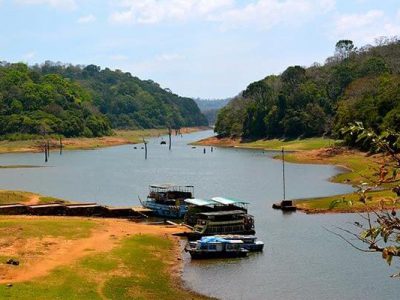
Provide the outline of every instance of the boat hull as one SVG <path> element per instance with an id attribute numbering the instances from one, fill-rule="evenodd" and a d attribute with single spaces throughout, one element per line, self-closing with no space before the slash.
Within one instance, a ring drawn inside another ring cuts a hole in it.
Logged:
<path id="1" fill-rule="evenodd" d="M 154 216 L 165 218 L 169 218 L 180 219 L 184 218 L 184 217 L 188 210 L 187 205 L 174 206 L 170 205 L 165 205 L 157 203 L 153 201 L 143 201 L 142 203 L 143 207 L 147 208 L 151 210 L 152 210 Z"/>
<path id="2" fill-rule="evenodd" d="M 256 244 L 258 243 L 252 244 L 245 244 L 247 243 L 243 244 L 243 248 L 251 252 L 259 252 L 263 251 L 264 245 L 265 244 Z"/>
<path id="3" fill-rule="evenodd" d="M 255 230 L 247 230 L 249 231 L 227 232 L 223 232 L 219 233 L 217 232 L 209 233 L 205 233 L 203 234 L 199 232 L 194 231 L 192 232 L 187 232 L 179 234 L 181 236 L 185 236 L 190 241 L 195 241 L 201 239 L 201 237 L 208 236 L 218 235 L 227 234 L 236 234 L 247 235 L 251 235 L 255 234 Z"/>
<path id="4" fill-rule="evenodd" d="M 231 251 L 233 252 L 222 251 L 208 252 L 204 251 L 188 250 L 190 254 L 192 259 L 202 259 L 223 258 L 229 258 L 246 257 L 248 253 L 248 251 Z"/>

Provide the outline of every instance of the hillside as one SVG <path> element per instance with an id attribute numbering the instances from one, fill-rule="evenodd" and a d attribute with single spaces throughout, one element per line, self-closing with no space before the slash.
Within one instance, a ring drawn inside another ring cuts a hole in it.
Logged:
<path id="1" fill-rule="evenodd" d="M 234 98 L 218 115 L 215 130 L 220 136 L 234 136 L 246 139 L 269 138 L 286 138 L 309 137 L 328 135 L 339 136 L 341 128 L 350 122 L 359 121 L 378 131 L 388 128 L 400 130 L 400 42 L 396 39 L 381 39 L 377 45 L 356 48 L 352 41 L 346 40 L 339 41 L 336 45 L 334 56 L 327 59 L 324 65 L 315 64 L 308 68 L 297 66 L 291 66 L 278 76 L 271 75 L 259 81 L 250 84 L 240 96 Z"/>
<path id="2" fill-rule="evenodd" d="M 101 136 L 110 133 L 111 128 L 135 129 L 140 128 L 157 128 L 170 126 L 174 128 L 207 125 L 206 119 L 192 99 L 180 97 L 167 89 L 163 89 L 156 83 L 149 80 L 145 81 L 119 70 L 102 69 L 94 65 L 83 67 L 49 62 L 31 67 L 21 63 L 13 64 L 3 62 L 0 66 L 0 135 L 21 134 L 36 134 L 51 133 L 63 135 L 67 137 L 78 136 Z"/>
<path id="3" fill-rule="evenodd" d="M 111 127 L 109 120 L 98 111 L 89 92 L 76 83 L 64 78 L 57 74 L 51 74 L 43 75 L 31 69 L 26 65 L 21 63 L 15 64 L 5 64 L 0 65 L 0 135 L 7 137 L 13 134 L 19 137 L 26 135 L 37 135 L 55 133 L 68 137 L 73 136 L 102 136 L 110 133 Z"/>
<path id="4" fill-rule="evenodd" d="M 220 109 L 227 105 L 231 99 L 230 98 L 226 99 L 216 99 L 214 100 L 202 99 L 196 98 L 198 99 L 194 99 L 200 110 L 205 116 L 207 119 L 209 124 L 211 125 L 215 124 L 217 116 L 218 113 Z"/>

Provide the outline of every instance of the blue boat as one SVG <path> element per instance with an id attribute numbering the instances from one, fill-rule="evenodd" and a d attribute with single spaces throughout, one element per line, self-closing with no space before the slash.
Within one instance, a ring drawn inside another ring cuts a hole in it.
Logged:
<path id="1" fill-rule="evenodd" d="M 185 251 L 190 253 L 192 259 L 222 258 L 230 258 L 243 257 L 247 256 L 249 251 L 243 247 L 243 241 L 239 240 L 230 240 L 224 239 L 220 237 L 214 236 L 210 236 L 208 237 L 203 237 L 199 240 L 195 242 L 190 242 L 185 246 Z"/>
<path id="2" fill-rule="evenodd" d="M 257 237 L 253 235 L 217 235 L 215 236 L 226 240 L 239 240 L 243 242 L 242 248 L 249 250 L 251 252 L 259 252 L 263 251 L 264 246 L 264 242 L 260 241 L 257 241 Z"/>
<path id="3" fill-rule="evenodd" d="M 147 208 L 153 211 L 153 214 L 156 216 L 166 218 L 173 218 L 180 219 L 184 217 L 188 210 L 188 205 L 183 200 L 193 198 L 194 190 L 194 186 L 182 186 L 171 184 L 155 184 L 149 186 L 149 194 L 146 200 L 139 199 L 143 207 Z"/>

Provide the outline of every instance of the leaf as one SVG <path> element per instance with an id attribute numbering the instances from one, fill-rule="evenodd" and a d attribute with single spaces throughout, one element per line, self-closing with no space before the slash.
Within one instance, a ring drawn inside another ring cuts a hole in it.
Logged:
<path id="1" fill-rule="evenodd" d="M 329 209 L 332 209 L 338 206 L 342 201 L 341 199 L 337 199 L 337 200 L 332 201 L 329 206 Z"/>
<path id="2" fill-rule="evenodd" d="M 387 265 L 391 265 L 392 259 L 393 257 L 394 256 L 389 254 L 386 258 L 386 262 L 389 264 Z"/>

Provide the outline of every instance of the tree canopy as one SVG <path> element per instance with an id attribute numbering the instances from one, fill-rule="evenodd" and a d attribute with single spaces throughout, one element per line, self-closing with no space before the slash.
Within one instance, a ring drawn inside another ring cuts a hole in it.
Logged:
<path id="1" fill-rule="evenodd" d="M 143 81 L 119 70 L 102 69 L 94 65 L 82 66 L 66 65 L 47 61 L 42 65 L 37 65 L 30 67 L 22 63 L 13 64 L 4 62 L 0 63 L 0 135 L 19 134 L 39 134 L 50 133 L 59 134 L 67 137 L 80 136 L 94 137 L 109 134 L 112 128 L 147 128 L 166 127 L 179 128 L 185 126 L 207 125 L 206 119 L 192 99 L 180 97 L 166 89 L 162 89 L 158 84 L 150 80 Z"/>
<path id="2" fill-rule="evenodd" d="M 324 65 L 315 64 L 307 68 L 299 66 L 290 66 L 279 76 L 271 75 L 259 81 L 250 84 L 243 92 L 220 111 L 217 120 L 215 130 L 219 135 L 228 136 L 240 136 L 247 139 L 264 138 L 290 138 L 307 137 L 327 135 L 340 136 L 340 129 L 350 122 L 359 121 L 379 132 L 388 128 L 399 130 L 400 118 L 400 64 L 398 58 L 400 54 L 400 43 L 398 39 L 386 39 L 379 41 L 375 47 L 369 46 L 358 48 L 349 40 L 341 40 L 336 44 L 334 56 L 327 59 Z"/>

